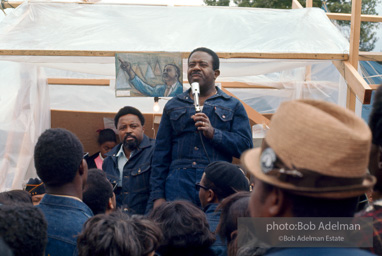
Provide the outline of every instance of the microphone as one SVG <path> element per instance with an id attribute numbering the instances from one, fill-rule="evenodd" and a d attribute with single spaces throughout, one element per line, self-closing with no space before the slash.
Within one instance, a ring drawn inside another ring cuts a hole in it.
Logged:
<path id="1" fill-rule="evenodd" d="M 201 109 L 199 103 L 199 97 L 200 91 L 199 84 L 198 82 L 194 82 L 191 84 L 191 88 L 194 99 L 194 104 L 196 113 L 202 112 L 201 111 Z"/>

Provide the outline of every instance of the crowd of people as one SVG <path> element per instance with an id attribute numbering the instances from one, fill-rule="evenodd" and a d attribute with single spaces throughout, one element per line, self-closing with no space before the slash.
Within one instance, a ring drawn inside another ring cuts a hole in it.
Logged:
<path id="1" fill-rule="evenodd" d="M 309 255 L 382 255 L 382 244 L 380 235 L 382 228 L 382 205 L 379 193 L 382 189 L 381 165 L 382 131 L 382 86 L 377 90 L 369 125 L 350 111 L 331 103 L 312 100 L 298 100 L 282 103 L 272 118 L 270 128 L 260 148 L 254 148 L 248 117 L 241 102 L 226 94 L 214 84 L 219 74 L 219 59 L 215 52 L 206 48 L 197 48 L 189 55 L 187 75 L 190 84 L 196 82 L 200 85 L 200 113 L 194 106 L 195 96 L 190 89 L 172 98 L 165 106 L 156 140 L 144 135 L 145 118 L 136 107 L 126 106 L 120 109 L 114 119 L 120 143 L 118 143 L 113 130 L 102 130 L 99 139 L 100 151 L 88 158 L 80 141 L 72 132 L 59 128 L 49 129 L 40 135 L 34 150 L 34 161 L 38 177 L 30 179 L 23 190 L 13 190 L 0 193 L 0 255 L 95 256 L 154 256 L 169 256 L 181 255 L 185 256 Z M 263 247 L 254 243 L 250 246 L 239 246 L 239 218 L 248 217 L 256 218 L 350 217 L 357 216 L 374 217 L 373 246 L 365 248 L 325 247 Z M 371 193 L 376 183 L 373 198 L 364 209 L 360 198 Z M 240 158 L 240 164 L 232 164 L 233 157 Z"/>

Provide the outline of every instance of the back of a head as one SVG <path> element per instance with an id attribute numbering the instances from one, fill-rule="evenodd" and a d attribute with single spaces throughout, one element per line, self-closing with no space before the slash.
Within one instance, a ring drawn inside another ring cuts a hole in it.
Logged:
<path id="1" fill-rule="evenodd" d="M 375 177 L 367 173 L 371 136 L 370 130 L 363 120 L 350 111 L 335 104 L 322 101 L 310 100 L 296 100 L 282 103 L 273 117 L 270 124 L 271 129 L 267 132 L 261 148 L 248 150 L 241 157 L 243 166 L 256 177 L 259 182 L 260 186 L 255 185 L 254 192 L 263 192 L 264 197 L 273 193 L 275 188 L 284 194 L 284 208 L 293 206 L 292 210 L 295 217 L 348 217 L 354 214 L 359 196 L 370 190 L 375 183 Z M 263 203 L 259 197 L 251 201 L 251 212 L 253 216 L 264 214 L 265 209 L 258 210 Z M 277 214 L 282 214 L 286 211 L 280 210 Z"/>
<path id="2" fill-rule="evenodd" d="M 12 249 L 14 256 L 23 256 L 27 255 L 36 256 L 43 256 L 47 242 L 47 224 L 43 215 L 40 210 L 32 205 L 24 204 L 18 204 L 16 205 L 4 205 L 0 206 L 0 237 L 2 237 L 7 245 Z"/>
<path id="3" fill-rule="evenodd" d="M 47 186 L 60 186 L 72 182 L 81 163 L 82 163 L 83 153 L 83 147 L 79 139 L 71 132 L 67 130 L 59 128 L 46 130 L 39 138 L 35 147 L 34 156 L 36 170 L 38 175 L 45 184 Z"/>
<path id="4" fill-rule="evenodd" d="M 0 203 L 3 204 L 26 203 L 27 204 L 33 205 L 32 200 L 32 198 L 29 192 L 22 190 L 11 190 L 9 191 L 1 192 L 0 195 Z"/>
<path id="5" fill-rule="evenodd" d="M 249 208 L 248 208 L 250 196 L 250 192 L 246 192 L 242 191 L 234 194 L 226 198 L 222 202 L 218 207 L 219 210 L 221 210 L 220 220 L 216 231 L 222 239 L 223 241 L 227 241 L 229 243 L 231 239 L 233 239 L 232 233 L 236 231 L 238 223 L 238 218 L 243 217 L 250 217 Z"/>
<path id="6" fill-rule="evenodd" d="M 108 215 L 102 213 L 87 220 L 82 231 L 77 240 L 77 244 L 79 256 L 147 256 L 154 251 L 155 251 L 159 244 L 161 237 L 161 231 L 152 221 L 141 219 L 137 217 L 132 217 L 119 211 L 116 211 Z"/>
<path id="7" fill-rule="evenodd" d="M 238 166 L 228 162 L 220 161 L 210 163 L 204 170 L 205 176 L 205 186 L 213 190 L 220 201 L 229 196 L 239 191 L 248 191 L 250 190 L 248 178 L 245 175 L 244 171 L 239 168 Z"/>
<path id="8" fill-rule="evenodd" d="M 94 215 L 102 213 L 105 213 L 109 202 L 109 199 L 113 197 L 113 189 L 111 184 L 105 175 L 104 171 L 97 169 L 90 169 L 88 172 L 87 182 L 85 188 L 83 192 L 83 202 L 88 205 L 91 210 L 93 211 Z"/>
<path id="9" fill-rule="evenodd" d="M 163 232 L 164 238 L 162 245 L 158 250 L 162 256 L 171 255 L 193 255 L 198 252 L 201 256 L 215 240 L 214 235 L 210 232 L 208 223 L 205 215 L 203 211 L 195 206 L 191 203 L 186 201 L 175 201 L 171 202 L 166 202 L 153 210 L 150 215 L 149 218 L 157 223 Z"/>

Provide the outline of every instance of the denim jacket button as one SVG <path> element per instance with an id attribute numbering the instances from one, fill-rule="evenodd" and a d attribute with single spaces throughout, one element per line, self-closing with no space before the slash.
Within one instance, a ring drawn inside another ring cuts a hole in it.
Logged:
<path id="1" fill-rule="evenodd" d="M 199 148 L 195 146 L 194 149 L 195 150 L 199 150 Z"/>
<path id="2" fill-rule="evenodd" d="M 226 116 L 224 115 L 222 115 L 223 120 Z"/>
<path id="3" fill-rule="evenodd" d="M 193 162 L 192 165 L 194 166 L 198 163 L 195 162 Z"/>

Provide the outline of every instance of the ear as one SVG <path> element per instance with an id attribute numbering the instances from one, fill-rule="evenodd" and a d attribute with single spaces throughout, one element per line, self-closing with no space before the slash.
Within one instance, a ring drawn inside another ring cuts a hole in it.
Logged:
<path id="1" fill-rule="evenodd" d="M 143 133 L 145 130 L 145 126 L 142 126 Z"/>
<path id="2" fill-rule="evenodd" d="M 85 159 L 82 159 L 82 161 L 79 167 L 79 173 L 82 177 L 84 175 L 88 168 L 87 165 L 87 161 L 86 163 Z"/>
<path id="3" fill-rule="evenodd" d="M 221 70 L 217 69 L 214 71 L 214 77 L 216 81 L 216 78 L 220 75 L 220 71 Z"/>
<path id="4" fill-rule="evenodd" d="M 210 203 L 214 203 L 215 201 L 215 194 L 213 190 L 212 189 L 208 189 L 207 194 L 207 202 Z"/>
<path id="5" fill-rule="evenodd" d="M 114 207 L 113 203 L 112 198 L 109 198 L 107 209 L 107 210 L 111 211 L 114 210 Z"/>
<path id="6" fill-rule="evenodd" d="M 267 212 L 269 216 L 267 217 L 279 217 L 283 216 L 285 209 L 286 198 L 283 192 L 283 191 L 278 188 L 275 187 L 269 195 L 266 200 L 266 203 L 268 206 Z"/>

